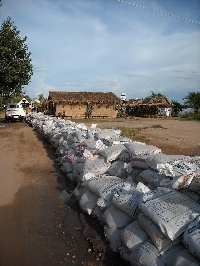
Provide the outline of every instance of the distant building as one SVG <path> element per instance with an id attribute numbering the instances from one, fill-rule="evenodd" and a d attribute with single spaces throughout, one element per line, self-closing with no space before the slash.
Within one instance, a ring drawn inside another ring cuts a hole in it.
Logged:
<path id="1" fill-rule="evenodd" d="M 24 108 L 22 109 L 26 110 L 26 108 L 27 108 L 31 105 L 27 99 L 25 98 L 24 98 L 18 103 Z"/>
<path id="2" fill-rule="evenodd" d="M 114 93 L 110 92 L 62 92 L 50 91 L 49 93 L 48 100 L 41 103 L 41 107 L 42 107 L 44 111 L 51 115 L 67 117 L 76 119 L 81 118 L 89 118 L 87 117 L 96 118 L 116 118 L 117 114 L 116 105 L 121 103 L 120 99 Z"/>
<path id="3" fill-rule="evenodd" d="M 120 99 L 123 101 L 126 101 L 126 93 L 121 93 Z"/>
<path id="4" fill-rule="evenodd" d="M 173 105 L 170 103 L 166 97 L 146 97 L 148 98 L 140 99 L 130 99 L 126 104 L 127 107 L 126 108 L 127 114 L 130 116 L 135 116 L 142 117 L 151 115 L 154 116 L 170 116 Z"/>

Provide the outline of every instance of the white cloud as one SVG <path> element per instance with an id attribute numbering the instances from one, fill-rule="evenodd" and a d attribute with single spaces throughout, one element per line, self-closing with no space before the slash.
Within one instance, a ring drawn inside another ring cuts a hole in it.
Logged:
<path id="1" fill-rule="evenodd" d="M 171 98 L 183 98 L 189 90 L 199 91 L 200 71 L 200 50 L 199 46 L 200 36 L 199 26 L 138 8 L 119 3 L 115 1 L 73 0 L 58 1 L 48 0 L 6 0 L 2 7 L 4 16 L 11 16 L 22 35 L 28 37 L 27 43 L 32 55 L 34 70 L 34 75 L 26 90 L 33 95 L 41 94 L 48 95 L 48 90 L 97 91 L 112 91 L 119 96 L 122 92 L 126 92 L 128 98 L 138 98 L 147 96 L 151 91 L 160 92 Z M 143 0 L 144 6 L 186 16 L 197 16 L 198 2 L 194 0 L 195 7 L 179 0 L 172 4 L 159 0 L 150 2 Z M 136 4 L 141 4 L 139 0 L 135 0 Z"/>

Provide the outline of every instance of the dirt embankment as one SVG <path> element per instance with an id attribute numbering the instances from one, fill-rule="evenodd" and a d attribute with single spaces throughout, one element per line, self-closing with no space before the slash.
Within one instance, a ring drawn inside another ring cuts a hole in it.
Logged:
<path id="1" fill-rule="evenodd" d="M 73 189 L 72 184 L 66 181 L 57 164 L 55 152 L 41 135 L 35 131 L 25 123 L 13 123 L 5 124 L 2 118 L 0 121 L 0 141 L 1 145 L 0 160 L 0 240 L 0 266 L 22 266 L 93 265 L 97 266 L 104 265 L 112 265 L 121 266 L 125 264 L 118 253 L 113 253 L 109 248 L 108 243 L 105 239 L 101 225 L 95 220 L 81 211 L 76 201 L 65 202 L 61 197 L 62 191 L 66 189 L 69 194 Z M 138 127 L 146 128 L 138 133 L 144 135 L 150 140 L 150 144 L 156 145 L 162 149 L 163 153 L 171 154 L 200 155 L 200 123 L 170 120 L 166 121 L 162 119 L 155 120 L 141 119 L 133 121 L 127 120 L 110 122 L 92 121 L 99 126 L 100 124 L 110 128 L 119 126 Z M 150 127 L 153 125 L 162 125 L 162 127 Z"/>

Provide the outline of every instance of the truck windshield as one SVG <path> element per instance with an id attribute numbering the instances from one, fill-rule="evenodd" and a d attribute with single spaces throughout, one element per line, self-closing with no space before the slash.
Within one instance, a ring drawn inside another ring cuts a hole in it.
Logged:
<path id="1" fill-rule="evenodd" d="M 19 105 L 13 105 L 15 104 L 11 105 L 10 104 L 9 108 L 19 108 Z"/>

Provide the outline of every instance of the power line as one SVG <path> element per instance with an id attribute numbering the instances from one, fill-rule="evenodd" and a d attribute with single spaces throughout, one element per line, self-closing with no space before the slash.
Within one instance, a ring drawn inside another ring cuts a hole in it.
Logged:
<path id="1" fill-rule="evenodd" d="M 179 16 L 174 15 L 164 12 L 163 12 L 159 10 L 154 10 L 154 9 L 143 6 L 128 2 L 121 0 L 115 0 L 118 2 L 125 3 L 123 4 L 131 5 L 135 7 L 137 7 L 151 11 L 151 12 L 155 12 L 160 14 L 169 16 L 174 18 L 183 20 L 189 22 L 194 23 L 200 25 L 200 22 L 194 21 L 189 19 L 183 18 Z"/>

